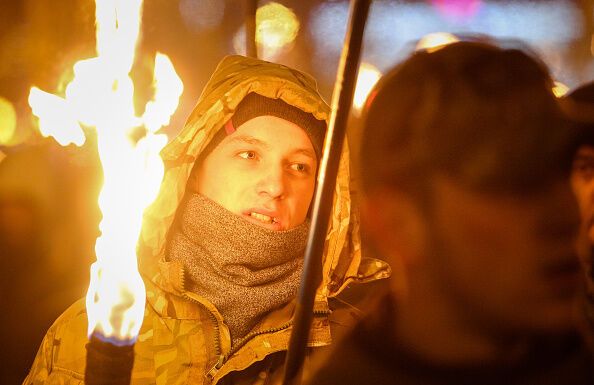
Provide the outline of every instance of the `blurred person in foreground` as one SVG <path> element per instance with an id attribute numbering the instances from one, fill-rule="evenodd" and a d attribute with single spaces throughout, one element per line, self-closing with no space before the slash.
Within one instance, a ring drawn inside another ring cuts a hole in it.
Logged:
<path id="1" fill-rule="evenodd" d="M 577 206 L 568 183 L 572 134 L 551 90 L 553 84 L 543 64 L 517 49 L 504 49 L 478 42 L 459 42 L 431 51 L 418 51 L 384 77 L 372 93 L 366 107 L 361 157 L 364 197 L 362 205 L 363 222 L 376 248 L 385 255 L 396 273 L 401 270 L 402 280 L 391 279 L 391 290 L 334 349 L 310 384 L 594 384 L 591 354 L 586 350 L 574 326 L 580 276 L 576 244 L 579 221 Z"/>
<path id="2" fill-rule="evenodd" d="M 284 66 L 239 56 L 229 56 L 218 65 L 181 133 L 162 152 L 166 170 L 158 199 L 146 210 L 138 249 L 140 271 L 146 286 L 147 298 L 144 320 L 136 343 L 132 384 L 243 384 L 280 382 L 284 355 L 288 345 L 309 226 L 309 210 L 315 186 L 329 111 L 310 76 Z M 350 203 L 348 152 L 345 147 L 339 173 L 331 222 L 327 235 L 323 282 L 319 289 L 309 346 L 322 347 L 331 343 L 330 325 L 336 325 L 330 315 L 329 298 L 336 296 L 350 283 L 371 280 L 385 274 L 385 266 L 378 262 L 367 265 L 361 261 L 357 216 Z M 84 381 L 87 317 L 83 299 L 66 311 L 47 333 L 25 384 L 79 384 Z"/>
<path id="3" fill-rule="evenodd" d="M 594 81 L 583 85 L 574 90 L 563 99 L 569 103 L 568 107 L 576 121 L 580 130 L 580 134 L 578 138 L 571 171 L 571 185 L 577 198 L 583 225 L 588 241 L 590 253 L 585 253 L 581 261 L 585 282 L 584 310 L 586 322 L 584 326 L 586 335 L 589 339 L 590 344 L 594 347 L 594 274 L 593 270 L 594 232 Z"/>
<path id="4" fill-rule="evenodd" d="M 96 203 L 93 199 L 91 185 L 96 175 L 94 168 L 72 163 L 59 145 L 51 140 L 41 140 L 7 149 L 7 155 L 0 163 L 0 308 L 3 312 L 0 322 L 0 338 L 3 348 L 0 352 L 0 385 L 16 385 L 21 383 L 31 367 L 41 340 L 47 330 L 64 309 L 85 294 L 88 283 L 88 269 L 96 235 L 97 223 L 93 208 Z"/>

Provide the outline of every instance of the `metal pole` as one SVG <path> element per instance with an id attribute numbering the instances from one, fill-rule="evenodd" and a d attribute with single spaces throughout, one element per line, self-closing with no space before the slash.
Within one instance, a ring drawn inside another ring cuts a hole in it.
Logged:
<path id="1" fill-rule="evenodd" d="M 370 6 L 371 0 L 351 0 L 350 18 L 337 74 L 337 78 L 333 94 L 331 115 L 325 141 L 325 145 L 320 167 L 317 187 L 313 203 L 311 227 L 305 252 L 304 266 L 300 289 L 298 294 L 292 333 L 290 339 L 285 365 L 283 385 L 298 385 L 301 381 L 301 367 L 303 363 L 313 315 L 313 308 L 315 293 L 321 280 L 322 258 L 333 198 L 340 157 L 342 152 L 347 123 L 350 113 L 356 82 L 365 24 Z"/>
<path id="2" fill-rule="evenodd" d="M 246 0 L 245 27 L 246 55 L 254 58 L 258 58 L 257 50 L 256 37 L 256 15 L 258 3 L 258 0 Z"/>

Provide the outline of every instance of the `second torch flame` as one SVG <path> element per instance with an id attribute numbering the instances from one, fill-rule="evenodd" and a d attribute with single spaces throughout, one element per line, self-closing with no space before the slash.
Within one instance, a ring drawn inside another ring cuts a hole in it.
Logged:
<path id="1" fill-rule="evenodd" d="M 64 145 L 72 142 L 80 146 L 82 131 L 79 123 L 96 128 L 99 157 L 103 168 L 104 183 L 98 199 L 103 218 L 100 224 L 101 235 L 97 240 L 95 248 L 97 260 L 91 267 L 91 278 L 86 300 L 88 319 L 88 332 L 117 345 L 130 344 L 136 340 L 143 318 L 145 302 L 145 288 L 137 268 L 136 246 L 141 227 L 143 211 L 157 196 L 164 169 L 159 153 L 167 141 L 166 135 L 155 133 L 163 126 L 169 124 L 170 117 L 175 111 L 184 86 L 166 55 L 156 55 L 154 78 L 155 91 L 154 100 L 147 103 L 143 117 L 134 115 L 134 85 L 129 75 L 134 61 L 135 50 L 140 28 L 142 0 L 96 0 L 96 39 L 97 57 L 77 62 L 74 66 L 74 79 L 67 85 L 65 99 L 32 87 L 29 102 L 35 115 L 39 117 L 42 134 L 55 137 L 58 142 Z M 129 132 L 144 126 L 147 135 L 137 141 L 131 140 Z"/>

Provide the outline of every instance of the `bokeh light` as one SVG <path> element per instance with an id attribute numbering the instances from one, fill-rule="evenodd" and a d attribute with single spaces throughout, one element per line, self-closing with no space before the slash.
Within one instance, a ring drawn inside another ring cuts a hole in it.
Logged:
<path id="1" fill-rule="evenodd" d="M 233 36 L 232 40 L 232 44 L 234 52 L 237 54 L 242 55 L 246 55 L 246 30 L 245 25 L 241 25 L 238 29 Z"/>
<path id="2" fill-rule="evenodd" d="M 459 39 L 454 35 L 450 33 L 442 32 L 437 32 L 426 35 L 419 40 L 416 46 L 416 50 L 425 50 L 429 52 L 433 52 L 449 44 L 459 41 Z"/>
<path id="3" fill-rule="evenodd" d="M 184 23 L 188 29 L 194 32 L 199 32 L 203 30 L 213 29 L 220 25 L 223 19 L 225 12 L 225 1 L 217 0 L 180 0 L 179 5 L 179 11 L 182 17 Z"/>
<path id="4" fill-rule="evenodd" d="M 554 82 L 553 91 L 554 95 L 559 98 L 564 96 L 569 90 L 569 87 L 561 82 L 557 81 Z"/>
<path id="5" fill-rule="evenodd" d="M 296 14 L 290 9 L 278 3 L 272 2 L 257 9 L 256 18 L 256 41 L 261 51 L 261 57 L 266 60 L 270 60 L 276 56 L 281 50 L 293 43 L 299 32 L 300 24 Z"/>
<path id="6" fill-rule="evenodd" d="M 17 117 L 15 109 L 12 103 L 8 100 L 0 96 L 0 145 L 8 145 L 13 137 L 16 130 L 17 124 Z"/>
<path id="7" fill-rule="evenodd" d="M 463 22 L 476 15 L 479 10 L 481 4 L 481 0 L 431 0 L 431 2 L 442 15 L 447 18 L 454 21 Z"/>
<path id="8" fill-rule="evenodd" d="M 430 1 L 424 2 L 384 1 L 373 1 L 370 10 L 369 22 L 366 26 L 364 60 L 375 65 L 382 71 L 386 71 L 407 56 L 420 38 L 428 34 L 443 31 L 455 32 L 458 36 L 481 34 L 504 40 L 522 40 L 531 48 L 542 54 L 546 63 L 550 64 L 548 59 L 551 51 L 559 51 L 580 39 L 586 26 L 579 7 L 574 1 L 565 0 L 540 2 L 528 1 L 482 1 L 475 15 L 460 22 L 454 23 L 439 13 Z M 326 65 L 329 61 L 336 62 L 339 58 L 348 20 L 349 1 L 322 2 L 311 8 L 306 30 L 314 46 L 312 59 L 318 77 L 334 79 L 335 67 Z M 572 86 L 581 80 L 573 73 L 569 72 L 560 78 Z"/>
<path id="9" fill-rule="evenodd" d="M 374 65 L 367 63 L 362 63 L 359 68 L 358 76 L 353 101 L 354 110 L 353 111 L 355 115 L 359 115 L 371 90 L 372 90 L 374 86 L 381 77 L 381 73 Z"/>

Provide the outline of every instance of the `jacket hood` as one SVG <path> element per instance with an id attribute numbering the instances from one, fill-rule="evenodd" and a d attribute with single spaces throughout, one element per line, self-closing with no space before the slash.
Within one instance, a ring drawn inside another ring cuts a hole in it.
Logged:
<path id="1" fill-rule="evenodd" d="M 161 153 L 166 168 L 158 197 L 145 211 L 139 245 L 139 259 L 140 269 L 144 276 L 168 291 L 180 291 L 173 281 L 180 276 L 181 266 L 163 260 L 168 232 L 173 222 L 178 207 L 185 193 L 189 177 L 196 160 L 216 133 L 231 117 L 236 107 L 247 94 L 253 92 L 269 98 L 279 99 L 312 115 L 319 120 L 329 121 L 330 109 L 318 93 L 315 80 L 310 76 L 282 65 L 240 56 L 228 56 L 221 61 L 202 93 L 198 102 L 179 135 L 168 144 Z M 352 281 L 360 282 L 387 277 L 390 270 L 385 263 L 375 260 L 362 260 L 361 255 L 358 214 L 352 207 L 350 182 L 348 146 L 345 141 L 340 163 L 330 222 L 325 243 L 322 284 L 318 289 L 318 299 L 337 295 Z"/>

